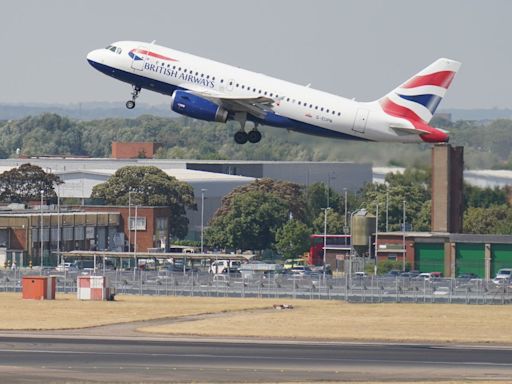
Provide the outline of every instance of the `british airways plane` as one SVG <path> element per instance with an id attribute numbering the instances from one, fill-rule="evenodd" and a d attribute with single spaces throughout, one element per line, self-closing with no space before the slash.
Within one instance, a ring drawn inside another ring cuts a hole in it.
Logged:
<path id="1" fill-rule="evenodd" d="M 451 83 L 461 64 L 456 61 L 444 58 L 439 59 L 381 98 L 370 102 L 360 102 L 285 81 L 157 45 L 153 42 L 120 41 L 88 53 L 87 60 L 94 68 L 107 75 L 132 85 L 132 99 L 126 102 L 126 107 L 132 109 L 142 89 L 147 89 L 171 96 L 170 108 L 177 113 L 201 120 L 223 122 L 234 120 L 240 123 L 240 130 L 234 134 L 234 141 L 239 144 L 260 142 L 261 138 L 258 125 L 278 127 L 314 135 L 353 140 L 408 143 L 419 142 L 447 142 L 449 138 L 445 131 L 430 126 L 429 122 Z M 245 131 L 246 121 L 252 122 L 252 130 Z"/>

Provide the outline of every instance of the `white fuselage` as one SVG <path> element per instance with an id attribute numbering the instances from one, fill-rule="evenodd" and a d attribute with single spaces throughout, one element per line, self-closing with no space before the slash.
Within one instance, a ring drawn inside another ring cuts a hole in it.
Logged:
<path id="1" fill-rule="evenodd" d="M 275 116 L 254 119 L 249 115 L 246 119 L 267 125 L 277 126 L 310 134 L 348 139 L 391 142 L 423 142 L 419 134 L 401 134 L 392 128 L 396 126 L 411 130 L 415 127 L 408 119 L 388 115 L 383 111 L 378 102 L 359 102 L 289 82 L 164 47 L 153 44 L 131 41 L 123 41 L 111 44 L 116 50 L 101 49 L 90 52 L 87 58 L 93 67 L 104 73 L 115 78 L 141 88 L 148 89 L 164 94 L 171 95 L 177 90 L 184 90 L 215 95 L 233 100 L 248 100 L 263 97 L 274 100 L 270 110 Z"/>

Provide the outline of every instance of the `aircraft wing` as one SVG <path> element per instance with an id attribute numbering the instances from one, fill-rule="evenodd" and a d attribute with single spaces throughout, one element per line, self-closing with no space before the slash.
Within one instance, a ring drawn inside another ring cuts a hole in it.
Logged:
<path id="1" fill-rule="evenodd" d="M 203 88 L 191 88 L 189 84 L 188 84 L 182 88 L 188 88 L 188 92 L 207 99 L 219 105 L 232 112 L 246 112 L 258 118 L 264 118 L 267 112 L 271 111 L 275 100 L 264 96 L 255 97 L 243 95 L 221 93 L 216 91 L 206 90 Z"/>

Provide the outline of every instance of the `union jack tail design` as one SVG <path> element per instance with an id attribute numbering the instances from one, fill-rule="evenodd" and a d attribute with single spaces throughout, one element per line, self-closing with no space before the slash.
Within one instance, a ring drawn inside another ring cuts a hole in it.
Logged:
<path id="1" fill-rule="evenodd" d="M 460 62 L 444 58 L 440 58 L 379 100 L 379 102 L 384 112 L 390 115 L 403 118 L 408 120 L 416 126 L 429 123 L 436 109 L 444 96 L 461 64 Z"/>

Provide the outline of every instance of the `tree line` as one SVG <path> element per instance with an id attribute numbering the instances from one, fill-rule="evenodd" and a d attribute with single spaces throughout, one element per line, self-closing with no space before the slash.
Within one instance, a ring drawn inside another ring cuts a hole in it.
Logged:
<path id="1" fill-rule="evenodd" d="M 313 137 L 276 128 L 262 127 L 263 139 L 258 145 L 236 145 L 233 140 L 233 135 L 238 129 L 237 123 L 231 122 L 227 124 L 204 122 L 185 117 L 169 118 L 146 115 L 131 119 L 121 118 L 112 118 L 84 121 L 73 120 L 56 114 L 44 114 L 16 120 L 0 121 L 0 158 L 15 157 L 19 154 L 25 156 L 63 155 L 70 156 L 110 157 L 112 141 L 152 141 L 162 144 L 156 157 L 175 159 L 194 158 L 199 159 L 337 161 L 357 159 L 358 162 L 370 162 L 374 164 L 423 167 L 430 162 L 430 145 L 400 145 L 400 150 L 396 151 L 396 144 L 378 143 L 361 143 Z M 478 122 L 464 121 L 451 122 L 437 118 L 432 124 L 449 130 L 452 144 L 465 146 L 465 163 L 470 169 L 499 168 L 512 169 L 512 120 L 502 119 L 483 124 Z"/>

